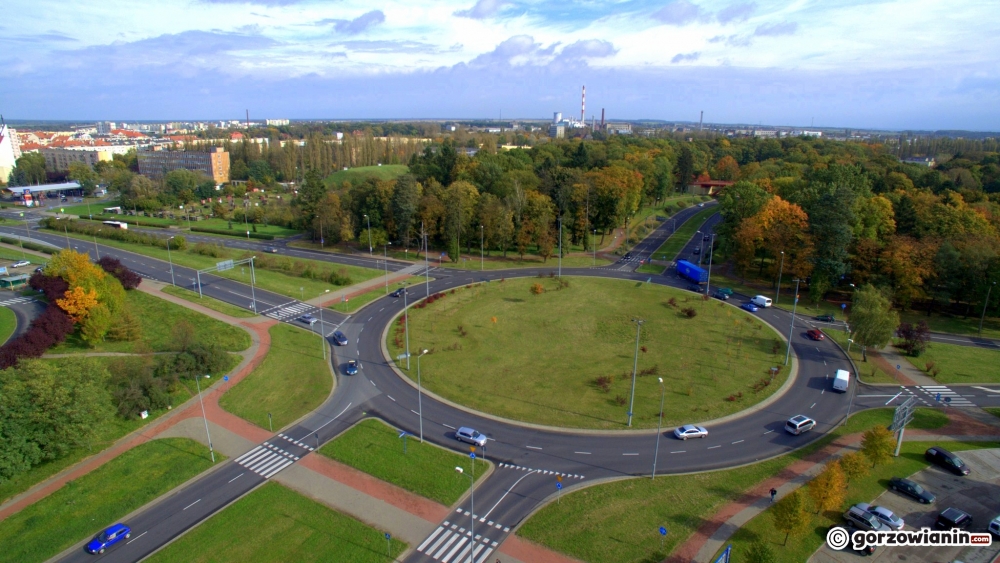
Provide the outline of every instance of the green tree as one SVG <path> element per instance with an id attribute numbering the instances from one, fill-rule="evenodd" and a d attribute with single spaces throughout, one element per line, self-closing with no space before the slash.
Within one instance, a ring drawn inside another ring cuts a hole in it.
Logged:
<path id="1" fill-rule="evenodd" d="M 681 148 L 681 152 L 676 163 L 676 179 L 678 190 L 684 190 L 689 183 L 693 180 L 694 174 L 694 156 L 688 145 L 684 144 Z"/>
<path id="2" fill-rule="evenodd" d="M 831 461 L 823 471 L 808 483 L 808 492 L 818 513 L 823 511 L 836 510 L 843 504 L 847 490 L 847 483 L 845 474 L 838 461 Z"/>
<path id="3" fill-rule="evenodd" d="M 871 462 L 873 467 L 886 463 L 892 458 L 895 447 L 895 442 L 893 434 L 887 429 L 881 426 L 877 426 L 865 432 L 862 437 L 861 447 L 861 451 Z"/>
<path id="4" fill-rule="evenodd" d="M 67 178 L 75 181 L 79 183 L 85 195 L 92 195 L 96 189 L 101 177 L 87 164 L 82 162 L 70 162 Z"/>
<path id="5" fill-rule="evenodd" d="M 15 161 L 15 168 L 11 171 L 7 180 L 10 186 L 27 186 L 41 184 L 47 182 L 46 166 L 44 157 L 40 153 L 35 152 L 24 154 Z"/>
<path id="6" fill-rule="evenodd" d="M 775 529 L 786 534 L 782 545 L 786 545 L 789 536 L 803 534 L 811 524 L 811 518 L 807 510 L 805 497 L 800 490 L 795 490 L 779 500 L 769 509 Z"/>
<path id="7" fill-rule="evenodd" d="M 777 563 L 777 559 L 776 555 L 769 545 L 762 541 L 758 540 L 751 543 L 746 552 L 745 559 L 745 563 Z"/>
<path id="8" fill-rule="evenodd" d="M 868 347 L 881 348 L 888 343 L 899 323 L 899 316 L 891 307 L 891 302 L 877 289 L 870 284 L 862 287 L 854 292 L 849 317 L 848 316 L 854 342 L 862 347 L 863 361 L 867 361 L 866 351 Z"/>
<path id="9" fill-rule="evenodd" d="M 391 201 L 392 213 L 396 229 L 395 235 L 405 248 L 409 248 L 417 215 L 420 196 L 420 187 L 413 175 L 406 174 L 396 179 Z"/>
<path id="10" fill-rule="evenodd" d="M 869 470 L 865 456 L 862 452 L 858 451 L 848 453 L 842 456 L 839 461 L 845 476 L 849 481 L 862 477 L 868 474 Z"/>

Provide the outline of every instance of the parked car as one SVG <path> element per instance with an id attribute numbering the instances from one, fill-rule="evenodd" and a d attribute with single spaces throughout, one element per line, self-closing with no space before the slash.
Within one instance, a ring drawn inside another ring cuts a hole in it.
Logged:
<path id="1" fill-rule="evenodd" d="M 992 520 L 988 526 L 988 532 L 999 538 L 1000 538 L 1000 516 L 998 516 Z"/>
<path id="2" fill-rule="evenodd" d="M 11 265 L 12 268 L 18 268 L 28 266 L 32 265 L 31 264 L 31 262 L 26 260 L 22 260 L 16 262 Z"/>
<path id="3" fill-rule="evenodd" d="M 865 510 L 873 515 L 884 525 L 894 530 L 901 530 L 904 526 L 904 520 L 896 515 L 889 509 L 879 506 L 872 506 L 866 503 L 860 503 L 854 506 L 856 506 Z"/>
<path id="4" fill-rule="evenodd" d="M 457 440 L 473 444 L 481 447 L 485 446 L 487 440 L 486 436 L 471 428 L 467 427 L 462 427 L 457 430 L 455 435 Z"/>
<path id="5" fill-rule="evenodd" d="M 713 295 L 714 298 L 725 301 L 729 299 L 730 295 L 717 290 Z"/>
<path id="6" fill-rule="evenodd" d="M 338 330 L 334 332 L 333 337 L 335 344 L 339 346 L 344 346 L 348 345 L 348 340 L 345 334 Z"/>
<path id="7" fill-rule="evenodd" d="M 311 326 L 318 322 L 318 319 L 311 315 L 307 314 L 301 316 L 297 318 L 297 320 L 310 326 Z"/>
<path id="8" fill-rule="evenodd" d="M 928 449 L 925 453 L 925 458 L 929 461 L 942 467 L 957 475 L 964 476 L 970 473 L 969 467 L 956 455 L 940 447 L 935 446 Z"/>
<path id="9" fill-rule="evenodd" d="M 267 246 L 262 249 L 266 253 L 278 253 L 278 249 L 275 247 L 271 246 Z"/>
<path id="10" fill-rule="evenodd" d="M 86 546 L 86 550 L 92 554 L 103 554 L 106 549 L 119 542 L 130 537 L 131 530 L 129 526 L 121 523 L 117 523 L 101 532 L 90 541 Z"/>
<path id="11" fill-rule="evenodd" d="M 691 425 L 685 425 L 675 429 L 674 432 L 675 437 L 682 440 L 686 440 L 690 438 L 703 438 L 707 437 L 708 431 L 703 427 Z"/>
<path id="12" fill-rule="evenodd" d="M 835 320 L 834 316 L 830 315 L 820 315 L 815 317 L 815 320 L 823 322 L 835 322 Z"/>
<path id="13" fill-rule="evenodd" d="M 810 430 L 816 425 L 816 422 L 812 419 L 803 415 L 796 415 L 788 420 L 785 425 L 785 430 L 791 434 L 798 435 Z"/>
<path id="14" fill-rule="evenodd" d="M 809 329 L 806 334 L 809 338 L 815 341 L 819 341 L 824 340 L 825 336 L 820 330 L 814 329 Z"/>
<path id="15" fill-rule="evenodd" d="M 887 531 L 887 527 L 883 524 L 872 514 L 858 505 L 855 505 L 842 515 L 849 526 L 864 531 Z"/>
<path id="16" fill-rule="evenodd" d="M 935 495 L 929 492 L 920 485 L 910 480 L 897 477 L 892 477 L 889 484 L 890 489 L 906 495 L 919 502 L 925 504 L 932 504 L 936 499 Z"/>
<path id="17" fill-rule="evenodd" d="M 344 371 L 346 375 L 356 375 L 358 372 L 358 362 L 355 360 L 349 360 L 345 366 Z"/>
<path id="18" fill-rule="evenodd" d="M 950 530 L 955 528 L 962 529 L 967 529 L 971 526 L 973 519 L 971 515 L 959 509 L 949 507 L 940 513 L 937 518 L 934 527 L 943 530 Z"/>
<path id="19" fill-rule="evenodd" d="M 741 308 L 751 312 L 757 312 L 759 309 L 759 307 L 753 303 L 749 302 L 748 302 L 741 305 Z"/>

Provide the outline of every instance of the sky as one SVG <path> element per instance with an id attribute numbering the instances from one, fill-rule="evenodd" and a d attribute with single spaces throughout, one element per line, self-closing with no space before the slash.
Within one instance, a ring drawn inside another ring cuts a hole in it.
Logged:
<path id="1" fill-rule="evenodd" d="M 0 111 L 7 119 L 146 120 L 242 119 L 249 108 L 251 119 L 551 118 L 553 111 L 579 118 L 581 87 L 587 87 L 586 119 L 606 111 L 607 119 L 697 121 L 702 110 L 706 122 L 895 129 L 960 129 L 1000 132 L 1000 21 L 995 0 L 579 0 L 159 0 L 150 3 L 131 0 L 5 0 L 0 28 Z"/>

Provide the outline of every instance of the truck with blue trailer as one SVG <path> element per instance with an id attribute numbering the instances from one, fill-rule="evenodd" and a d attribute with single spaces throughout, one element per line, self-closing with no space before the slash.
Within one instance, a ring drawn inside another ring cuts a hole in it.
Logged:
<path id="1" fill-rule="evenodd" d="M 709 278 L 708 272 L 704 269 L 692 263 L 684 260 L 677 261 L 676 269 L 679 276 L 695 283 L 699 284 L 707 282 Z"/>

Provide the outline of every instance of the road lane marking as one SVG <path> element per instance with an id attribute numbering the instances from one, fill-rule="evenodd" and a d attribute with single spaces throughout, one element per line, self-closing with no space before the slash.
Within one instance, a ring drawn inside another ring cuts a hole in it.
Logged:
<path id="1" fill-rule="evenodd" d="M 414 415 L 415 414 L 419 416 L 420 412 L 419 414 L 417 411 L 411 409 L 411 411 Z"/>
<path id="2" fill-rule="evenodd" d="M 890 404 L 891 403 L 903 393 L 901 392 L 899 392 L 891 398 L 885 403 L 886 406 Z"/>
<path id="3" fill-rule="evenodd" d="M 193 506 L 199 502 L 200 502 L 201 499 L 198 499 L 187 506 L 182 510 L 186 510 L 192 506 Z"/>
<path id="4" fill-rule="evenodd" d="M 322 425 L 311 433 L 316 433 L 323 428 L 331 423 L 338 418 L 348 410 L 354 402 L 350 402 L 343 410 L 330 420 Z M 311 451 L 314 449 L 310 447 L 306 447 Z"/>
<path id="5" fill-rule="evenodd" d="M 621 455 L 626 456 L 636 456 L 640 454 L 636 453 L 624 453 Z"/>
<path id="6" fill-rule="evenodd" d="M 482 517 L 485 518 L 489 516 L 492 512 L 517 485 L 519 482 L 533 473 L 537 472 L 537 470 L 533 470 L 527 473 L 516 481 L 511 486 L 504 494 Z"/>
<path id="7" fill-rule="evenodd" d="M 685 449 L 680 451 L 672 451 L 669 453 L 673 454 L 682 453 L 686 453 Z"/>
<path id="8" fill-rule="evenodd" d="M 389 396 L 387 395 L 388 398 L 394 402 L 396 402 L 396 400 L 391 396 Z"/>
<path id="9" fill-rule="evenodd" d="M 230 483 L 231 483 L 242 476 L 245 473 L 241 473 L 232 479 L 227 482 Z"/>
<path id="10" fill-rule="evenodd" d="M 745 440 L 742 439 L 737 441 L 732 442 L 733 445 L 744 442 Z"/>
<path id="11" fill-rule="evenodd" d="M 131 541 L 126 542 L 126 546 L 127 545 L 135 541 L 145 535 L 147 532 L 144 531 L 143 533 L 130 540 Z"/>
<path id="12" fill-rule="evenodd" d="M 574 454 L 587 455 L 591 455 L 591 452 L 582 452 L 578 451 L 573 453 L 576 453 Z"/>
<path id="13" fill-rule="evenodd" d="M 441 424 L 444 426 L 451 429 L 455 430 L 456 428 L 452 426 L 445 424 Z"/>
<path id="14" fill-rule="evenodd" d="M 719 448 L 722 446 L 720 445 L 715 445 L 717 446 L 713 446 L 706 448 L 709 449 L 714 449 Z"/>
<path id="15" fill-rule="evenodd" d="M 538 450 L 542 450 L 542 448 L 540 447 L 529 446 L 525 446 L 526 448 L 531 449 Z"/>
<path id="16" fill-rule="evenodd" d="M 811 410 L 814 406 L 815 408 L 816 403 L 814 402 L 810 407 Z"/>
<path id="17" fill-rule="evenodd" d="M 766 435 L 771 433 L 775 431 L 774 430 L 770 430 L 766 432 L 762 435 Z"/>

